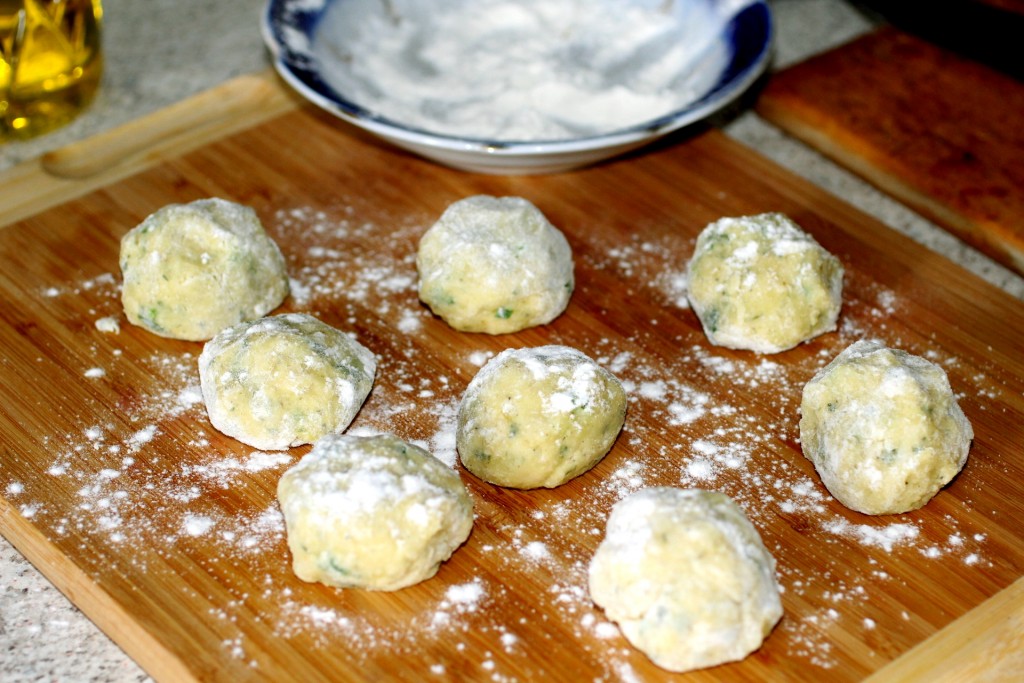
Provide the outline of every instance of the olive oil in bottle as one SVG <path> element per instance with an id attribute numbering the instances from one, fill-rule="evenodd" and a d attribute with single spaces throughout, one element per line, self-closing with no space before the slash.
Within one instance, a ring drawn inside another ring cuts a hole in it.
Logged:
<path id="1" fill-rule="evenodd" d="M 0 142 L 34 137 L 66 124 L 91 102 L 99 84 L 103 66 L 100 37 L 102 10 L 101 0 L 0 0 Z"/>

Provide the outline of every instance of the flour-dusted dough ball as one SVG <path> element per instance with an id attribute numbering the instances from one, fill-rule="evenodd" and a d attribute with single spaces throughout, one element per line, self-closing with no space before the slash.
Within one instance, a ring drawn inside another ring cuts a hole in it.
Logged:
<path id="1" fill-rule="evenodd" d="M 122 237 L 120 255 L 120 267 L 123 275 L 122 302 L 128 321 L 161 336 L 194 341 L 206 340 L 230 325 L 260 317 L 277 307 L 288 294 L 289 286 L 284 259 L 278 247 L 266 233 L 255 212 L 251 208 L 221 199 L 214 198 L 164 206 Z"/>
<path id="2" fill-rule="evenodd" d="M 728 496 L 715 492 L 657 487 L 640 490 L 615 504 L 609 517 L 606 533 L 589 565 L 589 589 L 592 598 L 620 628 L 625 637 L 659 666 L 677 673 L 739 660 L 758 649 L 782 615 L 774 559 L 741 509 Z"/>
<path id="3" fill-rule="evenodd" d="M 473 504 L 458 474 L 424 450 L 390 435 L 370 436 L 330 435 L 317 442 L 309 453 L 283 475 L 278 484 L 278 498 L 286 522 L 287 538 L 293 559 L 293 570 L 300 579 L 341 587 L 352 587 L 390 591 L 409 586 L 434 576 L 440 566 L 469 536 L 473 522 Z"/>
<path id="4" fill-rule="evenodd" d="M 350 336 L 306 314 L 295 313 L 270 317 L 229 327 L 207 342 L 199 358 L 201 388 L 211 423 L 220 431 L 256 448 L 267 450 L 278 450 L 313 442 L 327 434 L 341 432 L 350 424 L 372 388 L 376 367 L 375 355 Z"/>
<path id="5" fill-rule="evenodd" d="M 839 501 L 853 510 L 874 515 L 901 513 L 922 507 L 960 471 L 966 462 L 974 430 L 956 401 L 944 370 L 929 361 L 870 339 L 853 343 L 813 377 L 803 388 L 799 429 L 803 453 L 813 463 L 826 488 Z"/>
<path id="6" fill-rule="evenodd" d="M 501 334 L 548 323 L 564 311 L 574 288 L 574 275 L 571 249 L 563 234 L 529 201 L 518 197 L 495 197 L 480 195 L 454 202 L 422 237 L 417 254 L 420 299 L 452 327 L 462 331 Z"/>
<path id="7" fill-rule="evenodd" d="M 592 468 L 610 449 L 623 426 L 626 410 L 626 395 L 618 379 L 580 351 L 565 346 L 552 345 L 540 347 L 506 350 L 489 361 L 469 384 L 460 405 L 457 417 L 457 449 L 463 465 L 473 474 L 493 484 L 515 488 L 556 487 Z"/>
<path id="8" fill-rule="evenodd" d="M 823 248 L 794 222 L 782 214 L 769 213 L 749 217 L 723 218 L 707 226 L 698 237 L 694 253 L 688 265 L 688 298 L 711 344 L 763 353 L 774 353 L 786 350 L 821 334 L 835 329 L 841 306 L 843 268 L 838 259 Z"/>

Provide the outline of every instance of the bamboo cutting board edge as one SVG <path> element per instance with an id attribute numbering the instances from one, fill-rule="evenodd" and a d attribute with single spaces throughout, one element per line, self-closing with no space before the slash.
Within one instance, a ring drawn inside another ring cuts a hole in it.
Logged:
<path id="1" fill-rule="evenodd" d="M 1011 683 L 1019 680 L 1024 666 L 1024 576 L 999 593 L 947 626 L 867 678 L 863 683 L 884 683 L 888 681 L 928 681 L 937 683 L 980 680 Z M 958 657 L 950 656 L 955 651 Z"/>
<path id="2" fill-rule="evenodd" d="M 809 121 L 813 115 L 805 117 L 768 99 L 762 99 L 758 106 L 759 114 L 797 139 L 819 151 L 825 156 L 842 165 L 884 193 L 911 207 L 927 218 L 945 226 L 994 260 L 1019 273 L 1024 273 L 1024 247 L 1011 237 L 1000 240 L 982 231 L 976 223 L 966 218 L 913 184 L 879 169 L 872 159 L 852 152 L 842 142 L 844 132 L 826 129 L 824 121 L 818 120 L 813 126 Z"/>
<path id="3" fill-rule="evenodd" d="M 187 102 L 199 121 L 205 109 L 196 104 L 224 101 L 225 95 L 242 98 L 242 103 L 224 119 L 222 109 L 212 115 L 221 122 L 212 128 L 196 126 L 197 136 L 190 140 L 187 130 L 170 136 L 141 137 L 146 143 L 131 145 L 129 154 L 122 156 L 108 167 L 98 166 L 82 173 L 83 166 L 65 165 L 76 178 L 59 178 L 52 173 L 69 157 L 57 154 L 28 169 L 20 167 L 6 174 L 4 180 L 34 178 L 26 187 L 38 187 L 38 193 L 27 197 L 20 207 L 0 213 L 0 222 L 4 225 L 109 184 L 167 158 L 174 157 L 234 131 L 241 130 L 294 107 L 294 100 L 266 74 L 254 77 L 243 77 Z M 154 649 L 145 635 L 139 636 L 132 627 L 122 628 L 122 617 L 116 609 L 106 614 L 112 603 L 80 574 L 68 558 L 54 559 L 52 546 L 26 522 L 16 510 L 4 501 L 0 506 L 3 533 L 20 551 L 120 644 L 134 658 L 145 667 L 167 673 L 172 662 L 153 654 L 163 648 Z M 983 663 L 1002 638 L 1020 639 L 1019 624 L 987 617 L 1015 610 L 1024 611 L 1024 594 L 1018 581 L 939 632 L 946 642 L 963 642 L 979 634 L 974 632 L 979 622 L 986 625 L 986 648 L 969 653 L 972 659 Z M 916 660 L 922 661 L 934 656 L 928 640 L 877 672 L 878 677 Z M 113 135 L 128 133 L 133 138 L 146 127 L 141 126 L 128 131 L 118 129 Z M 268 94 L 274 107 L 266 109 L 256 105 Z M 165 112 L 159 112 L 146 122 L 166 121 Z M 246 99 L 254 88 L 261 93 L 256 100 Z M 103 140 L 89 140 L 90 145 L 100 144 Z M 255 107 L 258 111 L 245 112 L 247 107 Z"/>
<path id="4" fill-rule="evenodd" d="M 155 678 L 178 681 L 197 680 L 187 665 L 165 647 L 163 643 L 137 624 L 131 615 L 68 557 L 57 549 L 43 534 L 29 523 L 4 497 L 0 496 L 0 533 L 23 555 L 71 602 L 141 667 Z"/>
<path id="5" fill-rule="evenodd" d="M 204 92 L 114 129 L 72 144 L 16 166 L 0 174 L 0 228 L 135 174 L 164 160 L 180 156 L 201 146 L 280 115 L 301 105 L 296 94 L 285 89 L 272 70 L 240 76 Z"/>
<path id="6" fill-rule="evenodd" d="M 1021 206 L 1014 191 L 1022 173 L 1018 159 L 1022 141 L 1012 125 L 1024 91 L 1015 79 L 892 27 L 887 26 L 779 72 L 768 83 L 755 105 L 759 115 L 872 185 L 945 228 L 997 262 L 1019 273 L 1024 272 L 1024 238 L 1019 229 Z M 889 67 L 902 59 L 906 62 L 901 70 Z"/>

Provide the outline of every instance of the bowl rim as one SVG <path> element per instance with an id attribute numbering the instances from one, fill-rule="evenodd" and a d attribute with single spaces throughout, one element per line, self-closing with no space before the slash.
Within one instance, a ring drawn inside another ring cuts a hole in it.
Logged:
<path id="1" fill-rule="evenodd" d="M 423 148 L 500 156 L 516 156 L 561 154 L 635 145 L 658 138 L 702 119 L 724 107 L 744 93 L 766 71 L 770 59 L 775 27 L 768 0 L 742 0 L 724 28 L 732 49 L 729 65 L 713 87 L 681 109 L 651 120 L 606 133 L 582 137 L 546 140 L 498 140 L 458 136 L 433 132 L 398 122 L 375 113 L 345 98 L 320 77 L 316 61 L 311 55 L 293 50 L 280 34 L 286 25 L 309 39 L 328 6 L 340 0 L 301 3 L 294 0 L 267 0 L 261 18 L 261 32 L 272 57 L 274 68 L 285 81 L 303 97 L 331 114 L 378 135 Z"/>

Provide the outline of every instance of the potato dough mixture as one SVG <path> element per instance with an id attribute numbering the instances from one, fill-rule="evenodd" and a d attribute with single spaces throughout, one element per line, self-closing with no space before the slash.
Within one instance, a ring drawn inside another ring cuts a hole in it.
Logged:
<path id="1" fill-rule="evenodd" d="M 463 465 L 475 475 L 493 484 L 516 488 L 556 487 L 589 470 L 608 452 L 623 426 L 626 410 L 626 395 L 618 379 L 580 351 L 565 346 L 552 345 L 543 347 L 506 350 L 489 361 L 471 381 L 463 397 L 457 416 L 457 449 Z"/>
<path id="2" fill-rule="evenodd" d="M 226 327 L 247 320 L 257 319 L 277 307 L 289 293 L 289 286 L 284 259 L 278 247 L 266 233 L 253 209 L 221 199 L 211 198 L 184 204 L 172 204 L 159 209 L 121 238 L 120 265 L 123 277 L 122 301 L 127 320 L 161 336 L 194 341 L 207 340 Z"/>
<path id="3" fill-rule="evenodd" d="M 221 332 L 206 344 L 199 358 L 201 389 L 211 422 L 216 429 L 253 447 L 265 450 L 278 450 L 313 442 L 327 434 L 340 432 L 347 428 L 371 390 L 376 368 L 375 356 L 350 336 L 307 314 L 295 313 L 270 317 L 233 326 Z"/>
<path id="4" fill-rule="evenodd" d="M 589 564 L 589 588 L 592 598 L 620 628 L 625 637 L 657 665 L 670 671 L 682 672 L 739 660 L 759 648 L 782 614 L 774 560 L 740 507 L 723 493 L 663 487 L 642 489 L 615 504 L 609 517 L 605 536 Z"/>
<path id="5" fill-rule="evenodd" d="M 472 501 L 457 473 L 422 449 L 390 435 L 368 436 L 330 435 L 317 442 L 309 453 L 283 475 L 278 484 L 278 499 L 285 518 L 288 544 L 293 558 L 293 570 L 300 579 L 335 586 L 390 591 L 410 586 L 434 576 L 442 563 L 469 537 L 473 522 Z"/>
<path id="6" fill-rule="evenodd" d="M 707 226 L 698 237 L 694 253 L 688 265 L 688 298 L 710 342 L 715 345 L 764 353 L 782 352 L 821 334 L 835 329 L 841 305 L 843 269 L 839 261 L 785 215 L 775 213 L 721 219 Z"/>
<path id="7" fill-rule="evenodd" d="M 804 455 L 812 461 L 825 486 L 837 500 L 853 510 L 874 515 L 901 513 L 920 508 L 959 473 L 966 461 L 974 431 L 958 404 L 944 370 L 929 361 L 897 349 L 886 348 L 881 342 L 861 340 L 848 347 L 804 385 L 801 404 L 800 435 Z"/>
<path id="8" fill-rule="evenodd" d="M 571 250 L 565 238 L 531 202 L 517 197 L 494 197 L 479 195 L 454 202 L 422 237 L 417 254 L 420 299 L 452 327 L 460 331 L 502 334 L 548 323 L 565 310 L 575 285 Z"/>

